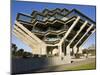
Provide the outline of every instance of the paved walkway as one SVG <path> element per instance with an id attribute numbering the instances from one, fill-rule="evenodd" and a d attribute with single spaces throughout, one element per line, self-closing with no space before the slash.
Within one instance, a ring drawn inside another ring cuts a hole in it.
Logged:
<path id="1" fill-rule="evenodd" d="M 88 58 L 88 59 L 80 61 L 74 62 L 70 64 L 61 65 L 59 66 L 54 66 L 45 68 L 38 70 L 32 72 L 49 72 L 60 71 L 64 71 L 65 69 L 66 68 L 78 66 L 85 64 L 87 64 L 95 62 L 95 58 Z"/>

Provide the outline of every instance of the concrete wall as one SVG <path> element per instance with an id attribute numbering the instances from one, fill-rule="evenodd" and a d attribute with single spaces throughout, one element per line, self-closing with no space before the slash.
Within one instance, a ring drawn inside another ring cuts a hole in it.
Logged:
<path id="1" fill-rule="evenodd" d="M 26 58 L 13 58 L 12 61 L 12 73 L 26 73 L 32 71 L 34 72 L 37 68 L 38 69 L 45 67 L 58 65 L 70 63 L 70 58 L 66 57 L 60 58 L 62 57 L 58 57 L 54 56 L 56 57 L 40 57 Z"/>

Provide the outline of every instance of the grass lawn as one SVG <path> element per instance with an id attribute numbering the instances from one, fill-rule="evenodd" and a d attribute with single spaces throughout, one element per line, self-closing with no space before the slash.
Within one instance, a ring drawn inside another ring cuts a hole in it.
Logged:
<path id="1" fill-rule="evenodd" d="M 65 70 L 87 70 L 96 69 L 96 67 L 95 62 L 91 62 L 93 63 L 79 65 L 77 66 L 65 68 Z"/>

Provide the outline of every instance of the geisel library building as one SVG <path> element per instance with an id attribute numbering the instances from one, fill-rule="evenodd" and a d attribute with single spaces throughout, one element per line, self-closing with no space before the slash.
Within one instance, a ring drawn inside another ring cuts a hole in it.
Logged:
<path id="1" fill-rule="evenodd" d="M 77 54 L 81 52 L 82 45 L 86 42 L 89 37 L 95 32 L 96 24 L 93 20 L 83 14 L 77 10 L 76 9 L 68 10 L 66 8 L 62 9 L 57 8 L 52 10 L 46 9 L 44 9 L 44 10 L 40 12 L 36 11 L 33 11 L 31 15 L 24 14 L 22 13 L 18 13 L 17 16 L 13 32 L 14 34 L 29 46 L 33 49 L 32 50 L 33 55 L 45 56 L 49 58 L 49 56 L 57 57 L 58 58 L 62 60 L 66 60 L 66 62 L 70 62 L 71 56 L 75 56 L 75 54 Z"/>

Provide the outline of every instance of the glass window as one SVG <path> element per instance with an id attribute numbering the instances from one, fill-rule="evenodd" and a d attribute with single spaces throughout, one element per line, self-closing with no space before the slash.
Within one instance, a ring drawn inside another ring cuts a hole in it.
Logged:
<path id="1" fill-rule="evenodd" d="M 64 17 L 59 14 L 55 14 L 55 18 L 60 19 L 61 19 L 63 18 Z"/>
<path id="2" fill-rule="evenodd" d="M 18 21 L 19 20 L 27 22 L 31 22 L 32 20 L 32 18 L 28 16 L 23 15 L 19 15 Z"/>
<path id="3" fill-rule="evenodd" d="M 38 15 L 37 14 L 36 19 L 41 21 L 45 18 L 42 16 Z"/>

